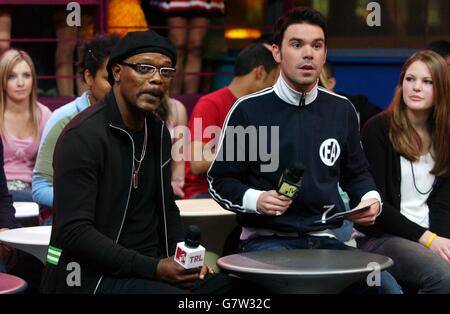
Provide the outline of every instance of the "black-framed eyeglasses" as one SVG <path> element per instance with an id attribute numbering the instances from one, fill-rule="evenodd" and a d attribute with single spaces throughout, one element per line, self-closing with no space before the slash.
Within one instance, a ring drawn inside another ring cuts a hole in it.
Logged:
<path id="1" fill-rule="evenodd" d="M 130 67 L 135 70 L 138 74 L 142 75 L 146 75 L 150 76 L 155 74 L 158 69 L 161 76 L 162 77 L 167 79 L 171 79 L 175 77 L 176 73 L 176 69 L 174 68 L 168 67 L 164 67 L 158 68 L 154 66 L 149 64 L 139 63 L 131 63 L 121 62 L 118 64 L 124 65 Z"/>

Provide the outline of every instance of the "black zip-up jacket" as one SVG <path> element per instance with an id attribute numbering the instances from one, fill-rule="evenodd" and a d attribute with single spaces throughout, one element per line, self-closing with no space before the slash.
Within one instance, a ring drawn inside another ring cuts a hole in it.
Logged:
<path id="1" fill-rule="evenodd" d="M 389 116 L 385 113 L 381 113 L 368 121 L 363 131 L 362 136 L 363 147 L 370 165 L 370 170 L 383 200 L 383 210 L 373 226 L 369 227 L 356 227 L 367 235 L 375 236 L 379 236 L 385 233 L 396 235 L 417 242 L 427 229 L 410 220 L 400 212 L 401 195 L 400 193 L 401 177 L 400 154 L 395 151 L 388 134 L 389 130 L 388 122 Z M 437 177 L 434 187 L 427 200 L 429 211 L 429 230 L 435 232 L 440 236 L 450 238 L 450 178 Z"/>
<path id="2" fill-rule="evenodd" d="M 0 164 L 2 168 L 0 172 L 0 228 L 15 228 L 19 226 L 15 218 L 15 209 L 13 205 L 12 197 L 8 190 L 7 186 L 7 182 L 4 170 L 3 147 L 2 141 L 0 141 Z"/>
<path id="3" fill-rule="evenodd" d="M 224 208 L 236 212 L 238 223 L 242 226 L 251 228 L 266 229 L 282 232 L 295 232 L 302 234 L 336 228 L 342 225 L 342 220 L 328 223 L 315 222 L 329 215 L 346 210 L 338 191 L 338 183 L 349 194 L 352 207 L 358 204 L 366 193 L 373 191 L 377 195 L 360 142 L 358 121 L 355 109 L 346 98 L 316 87 L 309 94 L 301 94 L 290 89 L 280 76 L 275 86 L 254 94 L 240 98 L 232 107 L 224 124 L 224 130 L 216 158 L 208 171 L 209 191 L 213 198 Z M 277 216 L 261 215 L 249 210 L 244 198 L 250 189 L 265 191 L 276 189 L 282 173 L 294 161 L 301 161 L 306 168 L 300 190 L 290 207 L 283 215 Z M 233 141 L 232 128 L 240 127 L 249 131 L 250 136 L 237 135 Z M 266 148 L 274 156 L 269 162 L 265 153 Z M 278 164 L 274 160 L 279 150 Z M 251 136 L 255 140 L 252 145 L 250 141 Z M 228 160 L 233 154 L 234 160 Z M 271 162 L 274 169 L 269 169 Z M 261 167 L 270 165 L 265 170 Z"/>
<path id="4" fill-rule="evenodd" d="M 132 172 L 134 145 L 132 138 L 126 130 L 112 90 L 100 103 L 87 109 L 78 115 L 66 126 L 58 140 L 54 156 L 54 207 L 55 211 L 50 246 L 62 251 L 57 265 L 50 263 L 48 255 L 41 286 L 42 293 L 95 293 L 104 275 L 119 277 L 134 277 L 154 280 L 159 257 L 168 257 L 174 253 L 177 242 L 182 241 L 182 225 L 178 208 L 175 203 L 171 186 L 170 156 L 171 144 L 170 135 L 164 123 L 150 113 L 147 118 L 147 123 L 154 150 L 148 152 L 154 154 L 156 162 L 155 181 L 158 188 L 156 195 L 159 221 L 158 228 L 161 256 L 157 257 L 146 256 L 118 244 L 127 211 L 132 182 Z M 81 275 L 81 286 L 68 287 L 66 279 L 73 268 L 66 269 L 70 262 L 76 262 L 80 265 Z"/>

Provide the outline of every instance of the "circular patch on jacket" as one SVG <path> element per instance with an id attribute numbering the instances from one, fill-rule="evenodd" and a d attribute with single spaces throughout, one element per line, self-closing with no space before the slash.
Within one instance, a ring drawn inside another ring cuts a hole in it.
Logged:
<path id="1" fill-rule="evenodd" d="M 331 139 L 326 139 L 321 145 L 319 150 L 319 154 L 322 161 L 325 165 L 329 166 L 333 166 L 340 155 L 340 148 L 339 144 L 337 140 L 333 138 L 329 138 Z"/>

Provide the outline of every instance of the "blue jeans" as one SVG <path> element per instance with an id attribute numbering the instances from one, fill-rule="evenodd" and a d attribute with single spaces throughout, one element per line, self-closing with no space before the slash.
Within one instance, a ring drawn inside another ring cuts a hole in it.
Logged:
<path id="1" fill-rule="evenodd" d="M 9 192 L 12 196 L 13 201 L 16 202 L 33 202 L 32 193 L 30 189 L 25 189 L 23 190 L 10 190 Z"/>
<path id="2" fill-rule="evenodd" d="M 273 235 L 275 236 L 262 236 L 243 241 L 239 244 L 239 252 L 264 251 L 276 251 L 294 249 L 318 249 L 341 250 L 356 250 L 355 248 L 348 246 L 336 239 L 327 237 L 302 236 L 300 237 L 282 237 Z M 387 271 L 383 271 L 380 276 L 381 282 L 381 287 L 368 287 L 365 281 L 353 285 L 344 291 L 358 294 L 365 293 L 388 294 L 402 294 L 402 289 L 391 274 Z"/>
<path id="3" fill-rule="evenodd" d="M 208 199 L 212 198 L 210 194 L 207 192 L 202 192 L 204 193 L 199 193 L 192 196 L 190 199 Z"/>
<path id="4" fill-rule="evenodd" d="M 340 228 L 334 229 L 333 228 L 333 232 L 337 239 L 342 242 L 346 242 L 350 240 L 352 235 L 353 229 L 353 222 L 344 219 L 343 224 Z"/>
<path id="5" fill-rule="evenodd" d="M 399 237 L 386 235 L 379 238 L 367 237 L 357 239 L 358 248 L 370 252 L 383 255 L 390 257 L 394 261 L 394 265 L 390 270 L 394 277 L 407 287 L 413 288 L 419 293 L 450 294 L 450 264 L 441 257 L 418 243 Z"/>
<path id="6" fill-rule="evenodd" d="M 2 258 L 0 256 L 0 273 L 6 273 L 6 267 Z"/>

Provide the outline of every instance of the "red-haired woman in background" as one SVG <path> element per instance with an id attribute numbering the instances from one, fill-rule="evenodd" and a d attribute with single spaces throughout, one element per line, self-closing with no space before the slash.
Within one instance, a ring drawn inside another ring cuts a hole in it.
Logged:
<path id="1" fill-rule="evenodd" d="M 358 247 L 371 252 L 389 256 L 394 260 L 394 266 L 388 270 L 401 282 L 416 289 L 421 293 L 450 293 L 450 86 L 449 69 L 443 58 L 431 51 L 419 51 L 412 55 L 403 66 L 395 95 L 388 109 L 367 122 L 362 134 L 362 141 L 367 158 L 371 166 L 371 171 L 384 202 L 383 209 L 374 226 L 361 229 L 367 236 L 357 239 Z"/>

